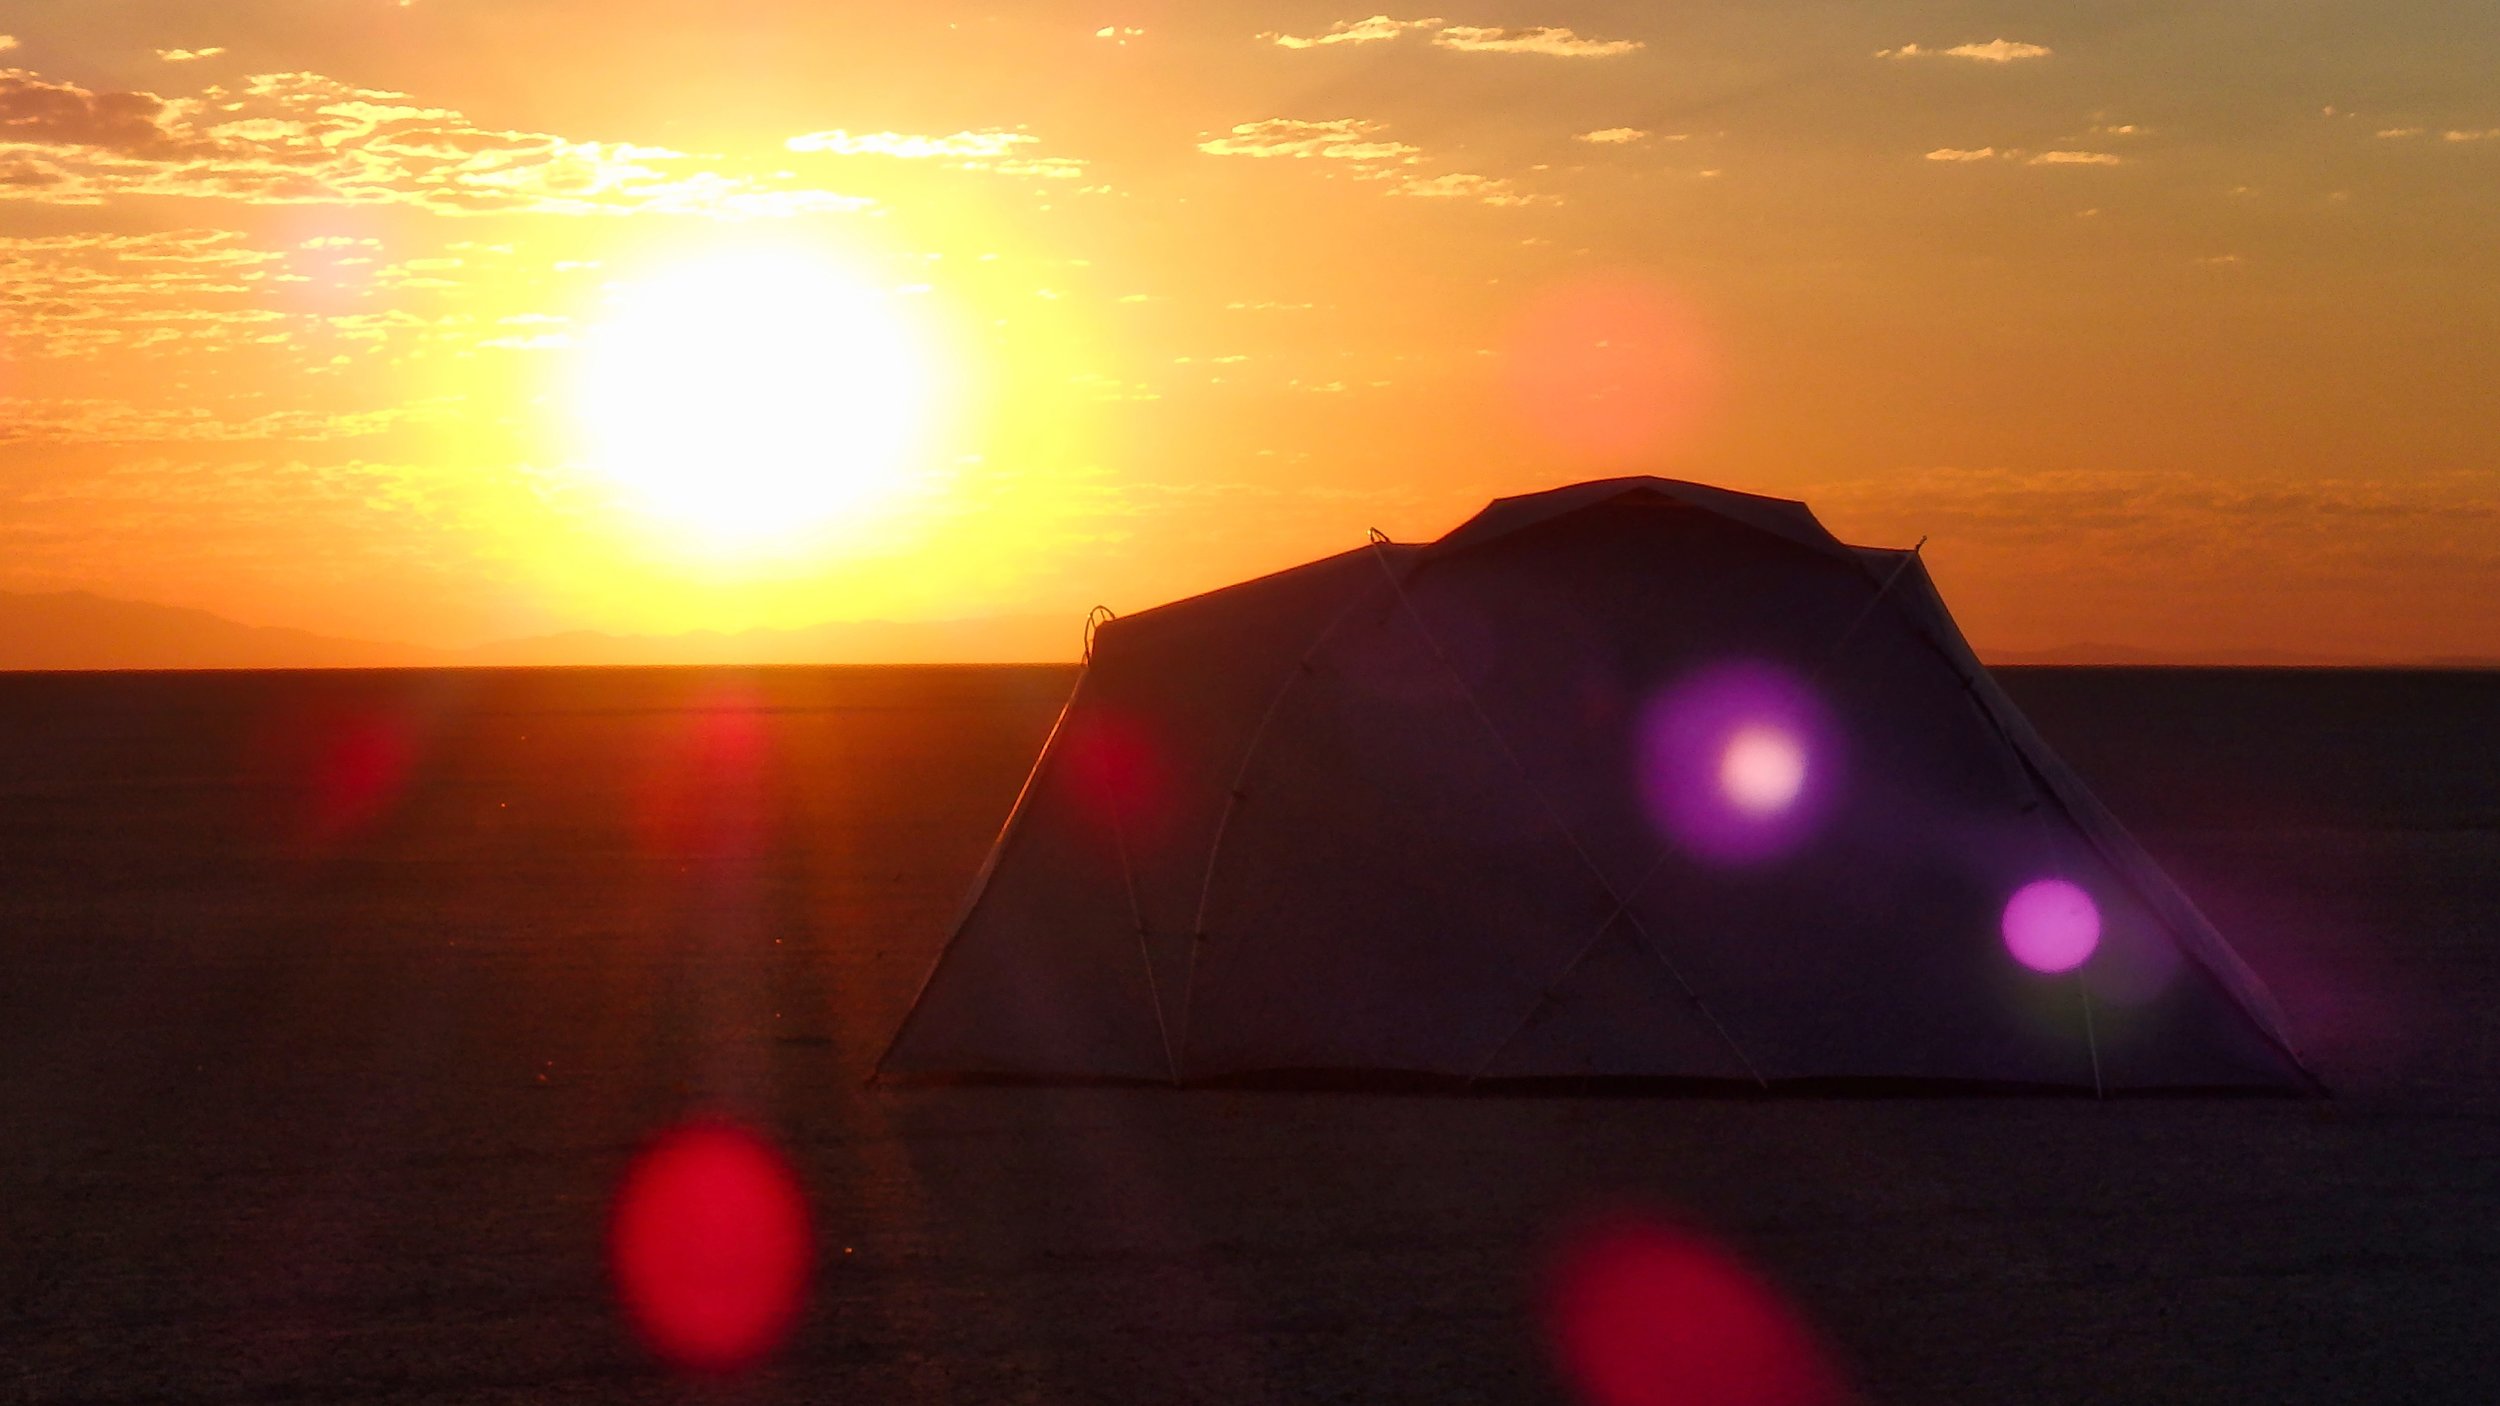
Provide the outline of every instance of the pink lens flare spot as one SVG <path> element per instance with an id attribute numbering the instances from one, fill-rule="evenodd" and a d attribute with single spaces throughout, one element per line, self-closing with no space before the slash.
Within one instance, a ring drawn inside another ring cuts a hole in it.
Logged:
<path id="1" fill-rule="evenodd" d="M 2042 974 L 2062 973 L 2080 967 L 2098 947 L 2102 920 L 2093 899 L 2080 887 L 2064 879 L 2044 878 L 2025 884 L 2014 893 L 2002 911 L 2001 930 L 2008 951 L 2020 964 Z"/>
<path id="2" fill-rule="evenodd" d="M 1807 759 L 1804 747 L 1794 736 L 1775 726 L 1753 725 L 1740 728 L 1726 746 L 1718 769 L 1721 791 L 1739 810 L 1754 816 L 1770 816 L 1794 804 L 1806 781 Z"/>
<path id="3" fill-rule="evenodd" d="M 1586 1234 L 1559 1259 L 1549 1280 L 1545 1317 L 1546 1336 L 1576 1399 L 1592 1406 L 1836 1406 L 1851 1399 L 1841 1379 L 1810 1332 L 1776 1292 L 1729 1253 L 1690 1231 L 1646 1220 L 1623 1220 Z"/>
<path id="4" fill-rule="evenodd" d="M 719 1122 L 693 1122 L 667 1131 L 635 1160 L 616 1196 L 610 1228 L 611 1265 L 622 1308 L 635 1331 L 656 1355 L 679 1370 L 708 1375 L 730 1375 L 753 1365 L 784 1342 L 799 1313 L 813 1264 L 813 1234 L 803 1193 L 785 1160 L 769 1143 L 745 1129 Z"/>

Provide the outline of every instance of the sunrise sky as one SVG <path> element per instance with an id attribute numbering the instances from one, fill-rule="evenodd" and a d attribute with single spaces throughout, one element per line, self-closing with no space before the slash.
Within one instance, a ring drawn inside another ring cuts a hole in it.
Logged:
<path id="1" fill-rule="evenodd" d="M 1844 539 L 1926 550 L 1968 634 L 2000 651 L 2097 641 L 2184 652 L 2255 648 L 2396 658 L 2500 653 L 2500 6 L 2481 0 L 2244 0 L 2240 3 L 1477 3 L 1385 12 L 1295 0 L 871 6 L 796 0 L 5 0 L 0 13 L 0 591 L 81 589 L 339 634 L 449 646 L 573 628 L 639 632 L 1018 614 L 1071 620 L 1104 602 L 1127 611 L 1362 542 L 1438 535 L 1491 497 L 1608 473 L 1656 472 L 1804 499 Z"/>

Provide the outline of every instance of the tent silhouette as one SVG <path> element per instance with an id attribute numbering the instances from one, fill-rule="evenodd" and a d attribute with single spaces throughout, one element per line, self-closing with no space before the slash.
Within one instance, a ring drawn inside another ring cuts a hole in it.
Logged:
<path id="1" fill-rule="evenodd" d="M 2098 1090 L 2309 1087 L 2264 985 L 2016 711 L 1963 641 L 1915 552 L 1844 546 L 1800 504 L 1670 480 L 1625 477 L 1499 500 L 1437 542 L 1369 546 L 1099 625 L 1082 675 L 977 882 L 965 913 L 877 1068 L 880 1078 L 979 1077 L 1191 1083 L 1258 1078 L 1722 1081 L 1746 1087 L 1864 1081 Z"/>

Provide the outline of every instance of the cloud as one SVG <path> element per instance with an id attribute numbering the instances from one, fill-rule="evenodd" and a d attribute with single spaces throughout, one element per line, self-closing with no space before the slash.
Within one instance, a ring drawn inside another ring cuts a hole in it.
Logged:
<path id="1" fill-rule="evenodd" d="M 1373 43 L 1394 40 L 1407 30 L 1436 28 L 1443 22 L 1437 18 L 1399 20 L 1384 14 L 1378 14 L 1362 20 L 1338 22 L 1321 34 L 1305 37 L 1288 35 L 1273 31 L 1261 33 L 1258 37 L 1281 47 L 1297 50 L 1336 45 Z"/>
<path id="2" fill-rule="evenodd" d="M 2416 137 L 2424 134 L 2424 128 L 2417 126 L 2380 129 L 2374 135 L 2382 139 L 2395 139 Z"/>
<path id="3" fill-rule="evenodd" d="M 1925 153 L 1925 160 L 1937 162 L 1972 162 L 1996 159 L 2003 155 L 1993 146 L 1974 149 L 1938 148 Z"/>
<path id="4" fill-rule="evenodd" d="M 860 209 L 875 204 L 864 197 L 727 170 L 722 159 L 624 143 L 577 140 L 552 134 L 480 128 L 455 110 L 417 105 L 403 93 L 360 88 L 312 73 L 261 74 L 234 88 L 213 85 L 196 97 L 169 99 L 145 92 L 96 92 L 20 70 L 0 69 L 0 198 L 92 206 L 125 196 L 231 199 L 263 204 L 400 204 L 444 214 L 612 215 L 656 211 L 727 219 Z"/>
<path id="5" fill-rule="evenodd" d="M 2500 140 L 2500 127 L 2476 130 L 2452 129 L 2441 132 L 2442 140 L 2454 143 Z"/>
<path id="6" fill-rule="evenodd" d="M 1575 134 L 1574 140 L 1597 145 L 1626 145 L 1646 141 L 1653 135 L 1649 130 L 1627 127 L 1614 127 Z"/>
<path id="7" fill-rule="evenodd" d="M 1581 58 L 1610 57 L 1634 52 L 1644 47 L 1643 41 L 1587 39 L 1564 27 L 1533 27 L 1514 29 L 1487 27 L 1451 26 L 1439 30 L 1431 41 L 1437 46 L 1464 52 L 1534 54 L 1554 57 Z"/>
<path id="8" fill-rule="evenodd" d="M 1389 42 L 1411 31 L 1433 31 L 1431 42 L 1436 46 L 1462 52 L 1531 54 L 1555 57 L 1609 57 L 1643 49 L 1642 41 L 1584 38 L 1565 26 L 1535 26 L 1518 28 L 1448 25 L 1438 17 L 1401 20 L 1382 13 L 1361 20 L 1337 22 L 1324 32 L 1304 37 L 1268 31 L 1257 37 L 1284 48 L 1297 50 L 1342 45 Z"/>
<path id="9" fill-rule="evenodd" d="M 1471 173 L 1456 172 L 1430 177 L 1412 177 L 1392 187 L 1392 193 L 1430 199 L 1470 200 L 1493 206 L 1510 207 L 1560 203 L 1555 197 L 1525 194 L 1519 191 L 1513 182 Z"/>
<path id="10" fill-rule="evenodd" d="M 158 49 L 154 52 L 160 60 L 170 63 L 187 63 L 218 56 L 228 52 L 222 45 L 195 49 Z"/>
<path id="11" fill-rule="evenodd" d="M 1123 47 L 1133 39 L 1143 36 L 1146 32 L 1144 28 L 1135 26 L 1107 25 L 1095 30 L 1095 37 L 1108 40 Z"/>
<path id="12" fill-rule="evenodd" d="M 0 53 L 17 48 L 20 43 L 16 37 L 6 34 L 0 34 Z"/>
<path id="13" fill-rule="evenodd" d="M 1277 158 L 1342 160 L 1357 163 L 1412 163 L 1420 158 L 1420 148 L 1405 143 L 1378 139 L 1381 123 L 1349 118 L 1324 121 L 1275 118 L 1234 125 L 1227 135 L 1198 143 L 1198 150 L 1211 155 Z"/>
<path id="14" fill-rule="evenodd" d="M 1022 148 L 1037 144 L 1040 140 L 1020 130 L 1000 129 L 966 130 L 938 137 L 890 132 L 851 133 L 840 128 L 788 137 L 784 147 L 794 152 L 938 161 L 952 169 L 1069 179 L 1083 174 L 1086 163 L 1078 158 L 1019 155 Z"/>
<path id="15" fill-rule="evenodd" d="M 1435 200 L 1467 201 L 1506 207 L 1559 204 L 1557 197 L 1521 192 L 1511 180 L 1467 172 L 1450 172 L 1434 175 L 1403 174 L 1398 169 L 1421 163 L 1425 154 L 1414 145 L 1384 137 L 1381 123 L 1349 118 L 1320 121 L 1276 118 L 1235 125 L 1226 135 L 1198 143 L 1199 151 L 1212 155 L 1344 162 L 1362 179 L 1396 179 L 1388 193 Z"/>
<path id="16" fill-rule="evenodd" d="M 242 417 L 199 406 L 144 406 L 121 400 L 94 398 L 33 399 L 0 397 L 0 442 L 70 444 L 318 442 L 376 436 L 408 424 L 444 421 L 458 417 L 458 407 L 449 401 L 423 402 L 350 412 L 280 410 Z"/>
<path id="17" fill-rule="evenodd" d="M 261 292 L 284 265 L 286 251 L 249 247 L 236 231 L 199 228 L 144 234 L 77 233 L 0 239 L 0 350 L 54 360 L 88 357 L 110 347 L 154 347 L 168 342 L 215 343 L 259 339 L 276 315 L 235 301 Z"/>
<path id="18" fill-rule="evenodd" d="M 149 93 L 94 93 L 70 84 L 50 84 L 26 69 L 0 69 L 0 154 L 9 154 L 24 146 L 79 147 L 139 160 L 168 159 L 197 154 L 205 149 L 198 140 L 176 131 L 170 119 L 174 115 L 165 101 Z"/>
<path id="19" fill-rule="evenodd" d="M 1998 64 L 2050 56 L 2053 50 L 2045 46 L 1998 38 L 1984 43 L 1965 43 L 1942 49 L 1926 48 L 1914 43 L 1875 52 L 1875 57 L 1897 59 L 1951 57 Z"/>
<path id="20" fill-rule="evenodd" d="M 2125 164 L 2125 158 L 2111 153 L 2074 150 L 2053 150 L 2038 153 L 2030 157 L 2026 164 L 2035 165 L 2085 165 L 2110 166 Z"/>

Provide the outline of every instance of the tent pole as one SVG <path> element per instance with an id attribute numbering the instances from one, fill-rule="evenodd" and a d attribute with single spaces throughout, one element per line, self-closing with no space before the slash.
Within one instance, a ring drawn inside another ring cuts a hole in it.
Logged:
<path id="1" fill-rule="evenodd" d="M 1321 626 L 1299 658 L 1277 686 L 1250 737 L 1236 770 L 1209 844 L 1200 893 L 1185 952 L 1182 1002 L 1179 1012 L 1180 1037 L 1173 1060 L 1177 1084 L 1179 1058 L 1185 1055 L 1192 1025 L 1192 1013 L 1200 950 L 1207 939 L 1206 926 L 1217 862 L 1234 814 L 1243 800 L 1249 772 L 1286 697 L 1307 672 L 1318 651 L 1364 598 L 1359 596 L 1342 607 Z"/>

